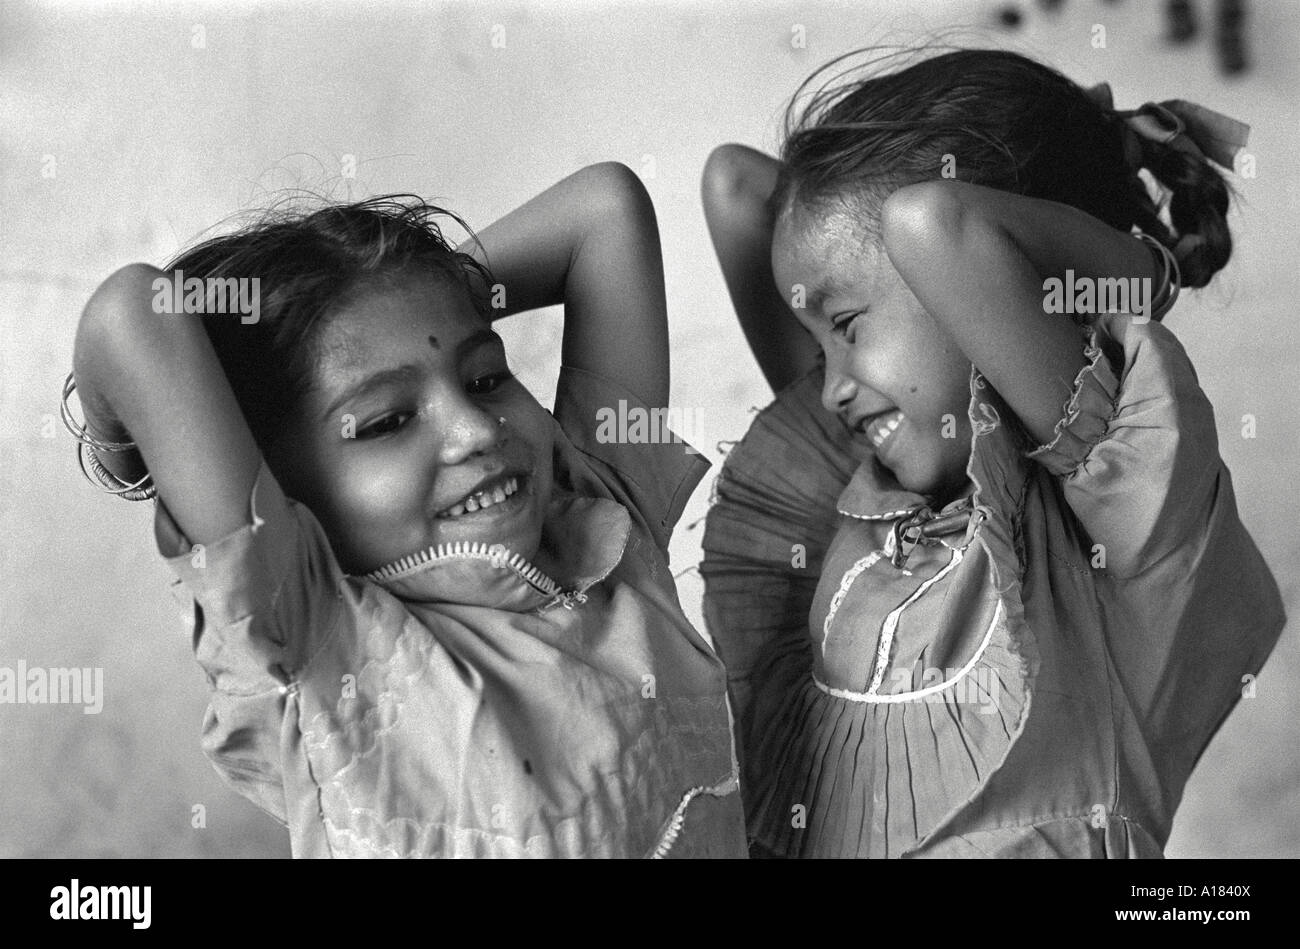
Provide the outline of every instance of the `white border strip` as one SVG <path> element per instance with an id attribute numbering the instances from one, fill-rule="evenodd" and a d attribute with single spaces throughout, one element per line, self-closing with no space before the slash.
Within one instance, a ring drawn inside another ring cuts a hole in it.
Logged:
<path id="1" fill-rule="evenodd" d="M 915 700 L 948 689 L 967 676 L 982 657 L 991 641 L 993 631 L 1004 616 L 1003 603 L 999 597 L 995 610 L 995 614 L 978 649 L 971 659 L 949 680 L 912 692 L 881 695 L 874 693 L 858 692 L 830 687 L 813 676 L 813 682 L 820 690 L 834 697 L 855 702 L 871 704 L 881 704 L 898 703 Z"/>

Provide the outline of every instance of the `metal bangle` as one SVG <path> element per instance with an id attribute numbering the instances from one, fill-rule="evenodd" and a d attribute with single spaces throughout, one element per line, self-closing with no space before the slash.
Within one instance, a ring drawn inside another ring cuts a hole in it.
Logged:
<path id="1" fill-rule="evenodd" d="M 1152 311 L 1169 309 L 1178 298 L 1181 288 L 1181 270 L 1176 255 L 1162 242 L 1150 235 L 1139 231 L 1136 236 L 1158 254 L 1164 263 L 1163 276 L 1160 287 L 1162 299 L 1153 299 L 1151 303 Z"/>
<path id="2" fill-rule="evenodd" d="M 100 439 L 90 434 L 85 425 L 78 423 L 72 415 L 68 402 L 70 396 L 76 387 L 74 374 L 70 371 L 64 383 L 60 405 L 60 415 L 65 426 L 77 441 L 94 449 L 111 452 L 122 452 L 137 449 L 135 442 L 117 442 Z"/>
<path id="3" fill-rule="evenodd" d="M 135 483 L 129 484 L 122 481 L 104 467 L 91 449 L 89 457 L 90 470 L 94 473 L 94 477 L 86 470 L 85 444 L 79 443 L 77 447 L 77 460 L 82 473 L 86 480 L 107 493 L 122 497 L 126 500 L 133 501 L 149 500 L 156 496 L 156 487 L 151 481 L 151 474 L 147 471 L 144 476 Z"/>

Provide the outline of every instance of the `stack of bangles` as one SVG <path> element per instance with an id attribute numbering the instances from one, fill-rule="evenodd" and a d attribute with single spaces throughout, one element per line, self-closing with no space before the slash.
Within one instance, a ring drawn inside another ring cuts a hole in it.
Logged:
<path id="1" fill-rule="evenodd" d="M 70 371 L 64 383 L 60 409 L 60 414 L 65 426 L 77 441 L 77 460 L 83 476 L 92 484 L 104 491 L 131 501 L 152 500 L 156 495 L 156 488 L 148 472 L 134 484 L 126 484 L 106 469 L 96 456 L 96 451 L 115 452 L 135 451 L 137 447 L 134 442 L 115 442 L 99 439 L 89 433 L 86 426 L 78 423 L 73 417 L 68 404 L 69 397 L 76 388 L 74 376 Z"/>
<path id="2" fill-rule="evenodd" d="M 1154 254 L 1164 265 L 1157 265 L 1157 272 L 1160 276 L 1159 284 L 1153 292 L 1150 303 L 1151 311 L 1156 312 L 1171 307 L 1178 297 L 1181 289 L 1181 269 L 1178 262 L 1178 254 L 1156 238 L 1138 231 L 1135 236 L 1149 246 Z M 1185 237 L 1179 244 L 1187 246 Z"/>

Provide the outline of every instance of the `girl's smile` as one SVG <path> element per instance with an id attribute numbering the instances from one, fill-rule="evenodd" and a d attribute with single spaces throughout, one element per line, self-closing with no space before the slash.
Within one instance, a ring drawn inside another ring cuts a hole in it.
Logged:
<path id="1" fill-rule="evenodd" d="M 287 492 L 307 505 L 321 522 L 345 571 L 361 575 L 428 547 L 459 541 L 498 543 L 528 559 L 537 552 L 551 491 L 551 417 L 509 372 L 502 343 L 462 289 L 435 272 L 412 272 L 362 289 L 334 313 L 320 331 L 316 385 L 306 396 L 290 438 L 275 451 L 275 469 Z"/>
<path id="2" fill-rule="evenodd" d="M 516 513 L 522 506 L 526 496 L 520 493 L 521 483 L 527 480 L 525 475 L 500 475 L 486 479 L 478 488 L 459 501 L 436 513 L 435 517 L 446 520 L 457 519 L 492 509 L 494 517 Z"/>
<path id="3" fill-rule="evenodd" d="M 891 410 L 864 417 L 852 425 L 854 430 L 866 436 L 878 451 L 896 432 L 904 420 L 903 414 L 897 410 Z"/>
<path id="4" fill-rule="evenodd" d="M 802 325 L 812 333 L 825 354 L 824 406 L 869 446 L 904 488 L 936 498 L 949 495 L 966 484 L 965 469 L 971 447 L 968 416 L 970 364 L 949 334 L 926 312 L 891 263 L 885 251 L 846 210 L 818 210 L 788 205 L 778 216 L 773 236 L 772 265 L 777 285 L 786 300 L 807 305 L 791 307 Z"/>

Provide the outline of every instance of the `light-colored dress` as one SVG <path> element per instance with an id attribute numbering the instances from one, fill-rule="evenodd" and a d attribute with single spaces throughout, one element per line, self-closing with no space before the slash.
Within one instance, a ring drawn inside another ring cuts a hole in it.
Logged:
<path id="1" fill-rule="evenodd" d="M 1208 742 L 1272 650 L 1285 620 L 1277 585 L 1237 515 L 1231 479 L 1219 453 L 1212 411 L 1182 346 L 1164 325 L 1112 314 L 1081 330 L 1087 358 L 1051 444 L 1035 448 L 1005 404 L 977 371 L 971 377 L 970 495 L 945 507 L 950 530 L 915 544 L 927 499 L 902 488 L 820 403 L 820 369 L 784 390 L 733 450 L 720 476 L 704 539 L 705 618 L 728 670 L 738 731 L 747 822 L 755 854 L 823 857 L 1161 857 L 1187 779 Z"/>
<path id="2" fill-rule="evenodd" d="M 251 495 L 252 524 L 195 552 L 161 504 L 157 507 L 156 541 L 194 604 L 195 650 L 212 688 L 202 746 L 228 784 L 288 826 L 294 856 L 542 856 L 546 857 L 745 856 L 745 840 L 721 663 L 680 609 L 666 554 L 667 538 L 707 464 L 680 444 L 603 444 L 594 436 L 597 408 L 638 400 L 615 383 L 581 370 L 564 369 L 556 395 L 555 493 L 542 541 L 559 570 L 551 577 L 512 553 L 483 544 L 431 549 L 360 578 L 342 573 L 317 520 L 306 507 L 286 497 L 264 464 Z"/>

